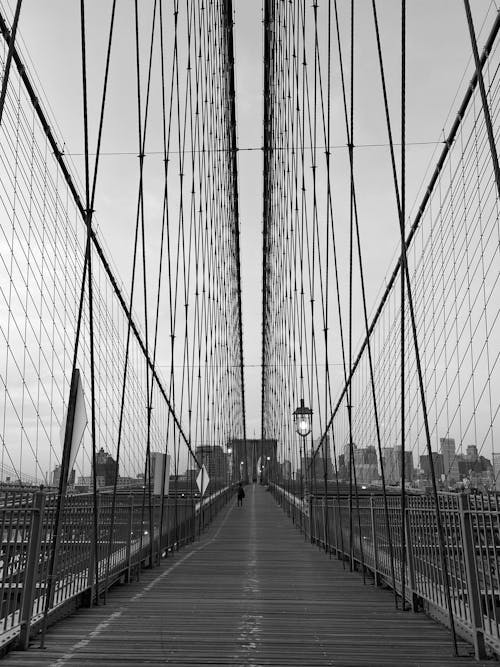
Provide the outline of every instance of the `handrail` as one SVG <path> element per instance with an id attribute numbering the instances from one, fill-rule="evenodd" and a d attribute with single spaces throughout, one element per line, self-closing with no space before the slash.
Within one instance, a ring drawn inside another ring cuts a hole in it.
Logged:
<path id="1" fill-rule="evenodd" d="M 198 502 L 193 502 L 194 496 L 188 495 L 184 498 L 166 496 L 164 500 L 165 512 L 161 512 L 162 500 L 158 495 L 153 499 L 154 535 L 149 534 L 149 522 L 144 522 L 144 516 L 148 516 L 149 507 L 144 511 L 132 492 L 118 495 L 114 521 L 111 525 L 111 494 L 99 494 L 98 578 L 101 586 L 97 594 L 94 583 L 95 561 L 93 557 L 92 494 L 77 494 L 67 497 L 61 525 L 61 537 L 58 556 L 58 571 L 53 582 L 54 601 L 49 612 L 49 621 L 62 606 L 90 604 L 103 594 L 104 575 L 108 566 L 109 528 L 113 525 L 112 546 L 110 554 L 108 589 L 119 580 L 127 582 L 144 567 L 153 567 L 161 558 L 193 541 L 234 495 L 233 486 L 227 486 L 216 490 Z M 1 577 L 0 582 L 2 597 L 0 650 L 11 644 L 25 650 L 43 615 L 57 494 L 51 491 L 13 489 L 0 492 L 0 517 L 2 532 L 3 559 L 0 563 Z"/>
<path id="2" fill-rule="evenodd" d="M 458 494 L 442 492 L 437 495 L 446 538 L 445 550 L 449 571 L 453 573 L 451 588 L 453 612 L 458 635 L 473 644 L 477 659 L 485 658 L 488 650 L 500 654 L 500 626 L 496 609 L 500 598 L 500 499 L 496 496 L 477 496 L 464 493 Z M 390 530 L 396 562 L 401 556 L 399 547 L 404 529 L 407 544 L 405 596 L 414 612 L 422 608 L 446 623 L 447 609 L 442 577 L 434 502 L 431 495 L 407 496 L 404 526 L 400 522 L 400 495 L 388 496 L 390 515 Z M 305 502 L 279 485 L 271 484 L 271 491 L 278 502 L 305 534 L 329 554 L 334 554 L 341 560 L 348 560 L 351 554 L 342 547 L 348 543 L 349 525 L 348 496 L 328 496 L 326 502 L 328 509 L 325 513 L 325 496 L 312 496 Z M 359 512 L 361 532 L 355 528 L 354 543 L 354 559 L 357 567 L 372 575 L 376 586 L 393 587 L 388 549 L 389 540 L 382 497 L 377 495 L 359 496 L 359 508 L 354 508 L 353 512 Z M 398 595 L 402 593 L 401 569 L 396 563 L 396 587 Z M 352 524 L 358 527 L 358 516 Z"/>

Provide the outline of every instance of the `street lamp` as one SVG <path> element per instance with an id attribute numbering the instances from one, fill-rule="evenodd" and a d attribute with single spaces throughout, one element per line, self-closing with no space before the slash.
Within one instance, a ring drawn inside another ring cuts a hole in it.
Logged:
<path id="1" fill-rule="evenodd" d="M 300 399 L 300 406 L 296 408 L 293 414 L 294 418 L 296 432 L 303 438 L 310 434 L 311 430 L 312 416 L 312 409 L 305 406 L 304 403 L 304 399 Z"/>
<path id="2" fill-rule="evenodd" d="M 228 461 L 228 470 L 229 484 L 231 484 L 233 480 L 233 464 L 232 453 L 233 451 L 231 447 L 227 447 Z"/>
<path id="3" fill-rule="evenodd" d="M 300 398 L 300 407 L 297 407 L 293 414 L 295 424 L 295 428 L 298 435 L 302 437 L 302 443 L 301 448 L 303 452 L 301 467 L 300 482 L 300 494 L 303 499 L 304 493 L 308 494 L 305 488 L 304 490 L 304 471 L 303 466 L 306 466 L 305 438 L 311 433 L 312 423 L 312 409 L 304 405 L 304 399 Z"/>

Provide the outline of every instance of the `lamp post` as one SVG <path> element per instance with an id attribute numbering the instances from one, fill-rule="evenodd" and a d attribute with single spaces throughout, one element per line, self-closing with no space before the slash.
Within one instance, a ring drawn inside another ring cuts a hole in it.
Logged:
<path id="1" fill-rule="evenodd" d="M 301 437 L 305 438 L 311 432 L 312 414 L 312 409 L 304 405 L 304 399 L 300 399 L 300 405 L 293 413 L 296 431 Z"/>
<path id="2" fill-rule="evenodd" d="M 299 407 L 297 407 L 293 414 L 296 432 L 303 439 L 303 456 L 304 466 L 306 463 L 306 457 L 305 438 L 311 433 L 312 423 L 312 409 L 304 405 L 304 399 L 301 397 Z M 303 484 L 304 471 L 302 469 L 302 462 L 301 464 L 301 487 Z M 302 490 L 301 488 L 301 495 L 303 496 Z"/>
<path id="3" fill-rule="evenodd" d="M 229 487 L 232 484 L 233 480 L 233 464 L 232 453 L 233 451 L 231 447 L 227 447 L 228 461 L 228 466 L 227 464 L 228 472 L 228 483 Z"/>
<path id="4" fill-rule="evenodd" d="M 269 484 L 270 472 L 270 463 L 271 457 L 266 455 L 265 460 L 261 461 L 260 470 L 260 478 L 261 484 Z"/>

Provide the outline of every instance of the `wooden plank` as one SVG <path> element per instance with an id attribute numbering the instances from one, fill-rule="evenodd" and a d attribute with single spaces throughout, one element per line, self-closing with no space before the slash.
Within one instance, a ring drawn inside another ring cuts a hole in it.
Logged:
<path id="1" fill-rule="evenodd" d="M 160 567 L 143 573 L 140 581 L 112 590 L 107 605 L 83 610 L 48 631 L 45 650 L 40 650 L 35 643 L 27 652 L 10 653 L 3 661 L 4 666 L 64 665 L 245 665 L 313 667 L 327 665 L 386 667 L 415 666 L 482 665 L 472 659 L 472 647 L 461 642 L 459 660 L 453 657 L 449 632 L 424 615 L 395 610 L 392 594 L 362 582 L 358 573 L 349 573 L 342 565 L 305 541 L 262 487 L 249 486 L 243 508 L 236 507 L 234 502 L 222 512 L 201 540 L 163 562 Z"/>

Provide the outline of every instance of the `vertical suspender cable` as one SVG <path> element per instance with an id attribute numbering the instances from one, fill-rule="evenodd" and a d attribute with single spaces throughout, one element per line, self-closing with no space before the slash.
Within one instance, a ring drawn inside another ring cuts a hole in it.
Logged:
<path id="1" fill-rule="evenodd" d="M 246 416 L 244 374 L 243 340 L 242 305 L 241 276 L 240 222 L 239 217 L 238 170 L 237 153 L 238 155 L 236 124 L 235 83 L 234 60 L 233 25 L 232 14 L 233 16 L 232 0 L 225 0 L 225 8 L 226 34 L 228 54 L 228 65 L 230 122 L 230 144 L 231 164 L 232 190 L 231 194 L 233 202 L 232 211 L 232 233 L 236 258 L 236 269 L 238 324 L 239 352 L 239 381 L 241 386 L 242 422 L 243 428 L 243 440 L 246 441 Z"/>
<path id="2" fill-rule="evenodd" d="M 90 193 L 89 148 L 87 88 L 85 12 L 85 0 L 81 0 L 80 5 L 81 33 L 82 65 L 83 107 L 84 131 L 86 209 L 85 210 L 85 218 L 87 229 L 86 255 L 88 288 L 89 327 L 90 367 L 91 401 L 91 425 L 93 499 L 94 543 L 95 603 L 99 605 L 99 536 L 97 480 L 96 439 L 95 390 L 95 358 L 93 320 L 93 291 L 91 235 L 92 229 L 92 215 Z"/>
<path id="3" fill-rule="evenodd" d="M 352 383 L 353 371 L 352 367 L 353 359 L 352 349 L 353 345 L 352 335 L 353 309 L 353 264 L 354 230 L 356 215 L 356 206 L 354 176 L 354 50 L 354 15 L 355 0 L 351 0 L 350 29 L 350 99 L 349 122 L 347 127 L 349 163 L 350 167 L 350 215 L 349 238 L 349 321 L 348 328 L 349 342 L 348 346 L 349 368 L 349 375 L 350 379 L 347 396 L 347 402 L 349 437 L 349 530 L 350 552 L 350 570 L 354 569 L 354 564 L 353 495 L 354 490 L 359 537 L 359 545 L 363 580 L 365 583 L 365 574 L 361 527 L 361 520 L 354 451 L 352 415 Z"/>
<path id="4" fill-rule="evenodd" d="M 349 225 L 349 301 L 348 324 L 348 359 L 349 375 L 352 376 L 352 321 L 353 299 L 353 231 L 354 216 L 353 205 L 353 180 L 354 176 L 353 163 L 354 97 L 354 6 L 355 0 L 351 0 L 350 5 L 351 9 L 350 18 L 350 101 L 348 135 L 348 149 L 350 165 L 350 202 Z M 347 403 L 349 438 L 349 548 L 350 570 L 354 569 L 353 510 L 353 478 L 354 456 L 352 420 L 352 383 L 350 381 L 346 395 Z"/>
<path id="5" fill-rule="evenodd" d="M 265 389 L 269 371 L 266 365 L 268 360 L 267 339 L 269 327 L 268 318 L 268 277 L 270 269 L 269 264 L 269 253 L 270 249 L 268 241 L 269 236 L 270 212 L 270 183 L 268 182 L 270 169 L 271 158 L 270 154 L 272 150 L 270 139 L 270 128 L 271 118 L 270 83 L 272 19 L 272 0 L 264 0 L 264 109 L 263 113 L 264 119 L 263 168 L 263 237 L 262 246 L 263 250 L 262 271 L 262 360 L 261 401 L 261 439 L 266 439 L 265 413 L 266 391 Z"/>
<path id="6" fill-rule="evenodd" d="M 157 1 L 154 2 L 151 33 L 146 102 L 144 116 L 144 130 L 142 126 L 141 79 L 140 64 L 139 23 L 138 4 L 135 0 L 135 30 L 137 93 L 138 119 L 139 167 L 139 192 L 142 256 L 143 290 L 146 357 L 149 356 L 148 306 L 147 291 L 146 256 L 145 231 L 145 221 L 143 183 L 144 175 L 144 157 L 151 74 L 155 27 L 157 11 Z M 147 420 L 146 449 L 144 475 L 145 489 L 144 487 L 142 513 L 144 513 L 144 506 L 147 490 L 149 529 L 149 566 L 153 567 L 154 553 L 154 534 L 152 496 L 151 453 L 151 404 L 153 383 L 150 379 L 150 372 L 149 365 L 146 365 L 146 414 Z M 143 532 L 141 529 L 141 542 Z"/>
<path id="7" fill-rule="evenodd" d="M 401 545 L 401 563 L 400 561 L 402 609 L 406 608 L 405 596 L 406 582 L 406 533 L 405 526 L 406 492 L 405 485 L 406 481 L 405 468 L 405 356 L 405 275 L 407 264 L 405 238 L 405 153 L 406 69 L 406 0 L 402 0 L 401 11 L 401 189 L 401 214 L 400 229 L 401 259 L 402 267 L 400 285 L 400 342 L 401 346 L 400 353 L 400 379 L 401 439 L 401 523 L 400 527 Z"/>
<path id="8" fill-rule="evenodd" d="M 331 0 L 328 3 L 327 34 L 327 123 L 325 156 L 326 160 L 327 200 L 325 239 L 326 246 L 325 275 L 324 335 L 325 355 L 325 382 L 324 386 L 325 398 L 325 420 L 328 413 L 328 409 L 331 405 L 329 366 L 328 326 L 329 310 L 329 245 L 330 211 L 329 203 L 331 194 L 330 189 L 330 151 L 331 129 Z M 328 501 L 328 456 L 330 444 L 325 436 L 324 441 L 324 520 L 325 550 L 329 550 L 329 524 Z M 337 481 L 337 493 L 338 491 L 338 479 Z"/>

